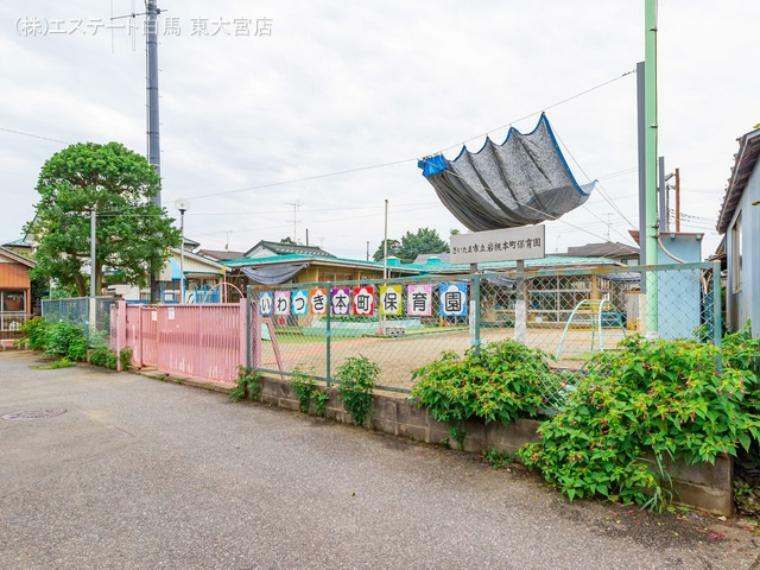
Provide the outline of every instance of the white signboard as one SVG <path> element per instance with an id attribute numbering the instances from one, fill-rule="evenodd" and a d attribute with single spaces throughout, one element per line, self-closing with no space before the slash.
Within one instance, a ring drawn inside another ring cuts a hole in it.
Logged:
<path id="1" fill-rule="evenodd" d="M 450 245 L 450 262 L 456 264 L 537 259 L 545 257 L 545 225 L 531 226 L 493 230 L 464 234 L 452 235 Z"/>

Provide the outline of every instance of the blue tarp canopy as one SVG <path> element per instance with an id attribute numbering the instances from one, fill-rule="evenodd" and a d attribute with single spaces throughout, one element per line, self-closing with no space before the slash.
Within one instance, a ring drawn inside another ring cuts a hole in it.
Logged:
<path id="1" fill-rule="evenodd" d="M 543 112 L 535 129 L 526 135 L 511 127 L 504 142 L 499 145 L 487 138 L 480 150 L 471 153 L 465 146 L 454 160 L 449 160 L 440 154 L 420 160 L 418 164 L 440 199 L 450 212 L 471 231 L 479 231 L 528 225 L 555 219 L 583 204 L 588 198 L 595 182 L 582 186 L 577 183 L 560 149 L 547 117 Z"/>

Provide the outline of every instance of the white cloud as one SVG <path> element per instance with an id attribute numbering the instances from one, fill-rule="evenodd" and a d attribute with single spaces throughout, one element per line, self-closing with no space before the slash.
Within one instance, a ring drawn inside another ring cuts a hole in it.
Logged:
<path id="1" fill-rule="evenodd" d="M 203 199 L 195 196 L 393 160 L 416 157 L 456 143 L 633 68 L 643 54 L 643 3 L 623 1 L 462 2 L 444 1 L 350 3 L 331 1 L 214 2 L 159 0 L 166 17 L 180 18 L 182 36 L 160 38 L 163 201 L 170 209 L 177 196 L 191 197 L 187 233 L 212 248 L 223 245 L 230 230 L 230 247 L 244 249 L 260 238 L 278 239 L 292 233 L 292 214 L 286 202 L 301 201 L 299 239 L 305 228 L 334 253 L 362 257 L 369 239 L 373 249 L 382 237 L 382 199 L 391 199 L 391 235 L 426 224 L 445 234 L 458 223 L 438 202 L 412 160 L 401 165 L 343 176 Z M 660 149 L 670 165 L 682 168 L 684 212 L 715 218 L 737 138 L 759 120 L 756 104 L 760 77 L 748 72 L 756 61 L 755 23 L 760 20 L 760 4 L 736 0 L 724 2 L 672 0 L 660 2 Z M 144 153 L 145 137 L 144 51 L 140 42 L 134 52 L 123 30 L 111 35 L 23 38 L 14 29 L 18 17 L 108 19 L 109 0 L 72 2 L 7 2 L 0 8 L 3 90 L 0 94 L 0 126 L 67 140 L 118 140 Z M 635 78 L 629 77 L 548 112 L 554 127 L 592 178 L 636 167 Z M 4 146 L 4 193 L 15 196 L 0 212 L 1 239 L 13 238 L 31 214 L 37 170 L 59 145 L 0 132 Z M 262 18 L 273 18 L 272 38 L 190 37 L 191 18 Z M 606 236 L 609 207 L 597 193 L 587 207 L 567 215 L 565 220 L 599 236 Z M 602 182 L 629 219 L 637 221 L 636 174 L 631 172 Z M 596 237 L 560 222 L 549 223 L 549 248 L 595 241 Z M 627 224 L 615 212 L 610 237 L 619 240 Z M 115 0 L 115 13 L 130 12 L 130 1 Z M 536 116 L 515 125 L 523 130 L 533 128 Z M 718 238 L 708 235 L 703 253 L 713 249 Z M 503 139 L 506 128 L 491 136 Z"/>

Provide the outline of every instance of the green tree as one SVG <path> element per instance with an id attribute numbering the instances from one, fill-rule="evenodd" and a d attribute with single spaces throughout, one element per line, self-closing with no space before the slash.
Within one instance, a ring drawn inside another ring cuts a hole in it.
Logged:
<path id="1" fill-rule="evenodd" d="M 398 240 L 392 239 L 387 239 L 388 244 L 387 248 L 388 256 L 398 256 L 398 254 L 401 244 Z M 381 241 L 377 249 L 373 255 L 373 259 L 378 262 L 383 260 L 384 256 L 384 241 Z"/>
<path id="2" fill-rule="evenodd" d="M 56 280 L 60 287 L 75 287 L 79 295 L 87 295 L 90 260 L 90 212 L 95 206 L 97 214 L 95 276 L 97 292 L 102 287 L 104 267 L 121 274 L 127 283 L 145 286 L 151 273 L 159 272 L 169 255 L 168 247 L 180 245 L 180 234 L 163 208 L 152 203 L 152 199 L 160 190 L 160 178 L 144 157 L 115 142 L 106 144 L 82 143 L 72 145 L 52 156 L 42 167 L 36 189 L 40 196 L 35 217 L 24 228 L 38 240 L 34 277 Z"/>
<path id="3" fill-rule="evenodd" d="M 401 246 L 397 254 L 400 259 L 405 262 L 412 262 L 419 254 L 429 254 L 445 252 L 449 252 L 449 245 L 440 237 L 435 229 L 427 228 L 419 228 L 416 233 L 408 232 L 401 238 Z"/>

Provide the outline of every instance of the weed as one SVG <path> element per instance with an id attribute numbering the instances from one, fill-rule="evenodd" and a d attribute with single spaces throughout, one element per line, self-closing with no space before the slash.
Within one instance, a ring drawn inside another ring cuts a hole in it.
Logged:
<path id="1" fill-rule="evenodd" d="M 351 415 L 355 425 L 363 425 L 370 416 L 372 400 L 372 393 L 380 370 L 377 364 L 363 356 L 348 357 L 343 364 L 336 370 L 336 377 L 339 382 L 338 391 L 344 406 Z"/>
<path id="2" fill-rule="evenodd" d="M 314 396 L 317 389 L 313 378 L 309 375 L 297 368 L 294 371 L 291 382 L 291 386 L 298 397 L 300 411 L 304 413 L 308 413 L 310 407 L 311 401 Z"/>
<path id="3" fill-rule="evenodd" d="M 511 465 L 513 461 L 512 458 L 508 452 L 501 452 L 491 447 L 484 455 L 484 457 L 491 467 L 495 469 L 501 469 Z"/>
<path id="4" fill-rule="evenodd" d="M 325 415 L 327 404 L 329 400 L 329 393 L 326 391 L 317 391 L 314 397 L 315 410 L 315 414 L 320 417 L 324 417 Z"/>
<path id="5" fill-rule="evenodd" d="M 121 369 L 125 371 L 129 369 L 131 362 L 133 352 L 131 348 L 125 348 L 120 351 L 119 355 L 119 359 L 121 364 Z"/>
<path id="6" fill-rule="evenodd" d="M 259 400 L 261 396 L 262 384 L 260 375 L 252 370 L 247 370 L 241 366 L 236 386 L 230 393 L 229 396 L 232 401 L 239 401 L 248 398 L 255 400 Z"/>

